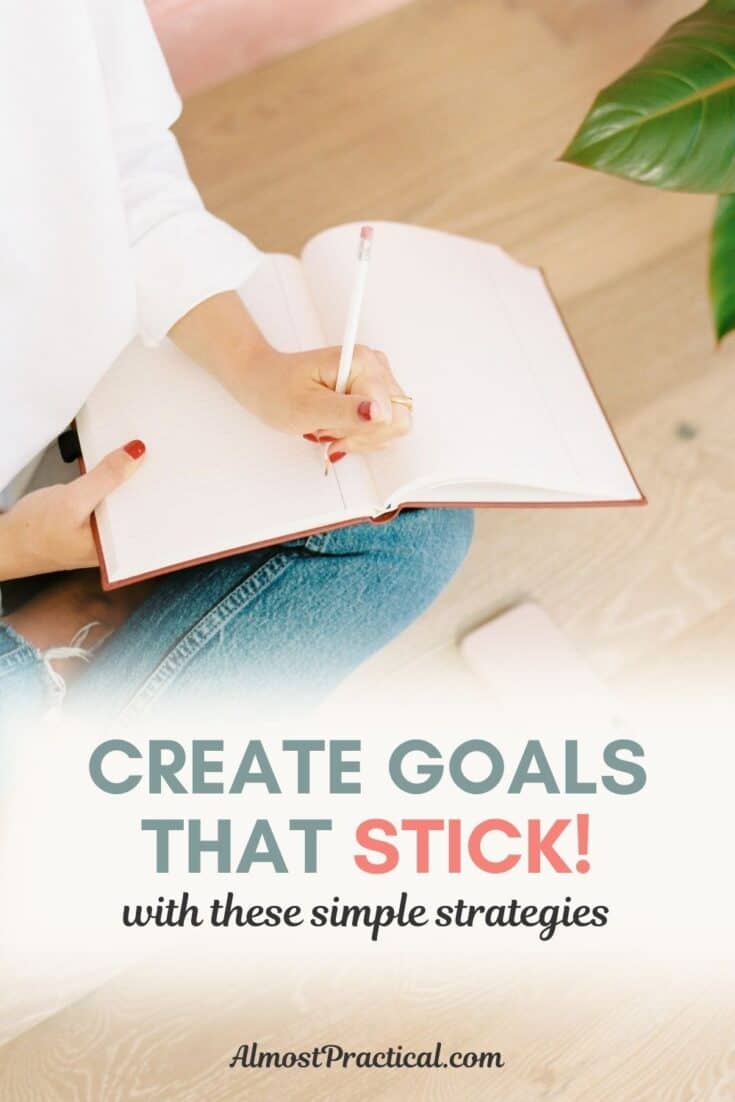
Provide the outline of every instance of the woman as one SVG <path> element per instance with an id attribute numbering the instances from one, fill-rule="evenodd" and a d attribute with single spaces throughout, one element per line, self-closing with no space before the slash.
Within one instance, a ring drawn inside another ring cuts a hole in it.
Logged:
<path id="1" fill-rule="evenodd" d="M 71 420 L 100 377 L 133 337 L 155 345 L 167 336 L 228 388 L 245 407 L 275 429 L 329 442 L 330 460 L 380 447 L 411 429 L 411 414 L 390 399 L 402 393 L 383 354 L 366 348 L 357 350 L 347 395 L 334 394 L 338 349 L 287 355 L 269 347 L 236 292 L 256 267 L 259 255 L 250 241 L 205 211 L 170 129 L 181 107 L 141 0 L 71 0 L 66 4 L 11 5 L 0 39 L 0 62 L 8 83 L 0 125 L 5 162 L 0 188 L 4 426 L 0 457 L 3 514 L 0 518 L 0 582 L 63 571 L 62 576 L 0 619 L 0 719 L 20 710 L 42 713 L 70 688 L 69 701 L 91 702 L 104 716 L 148 715 L 189 694 L 272 701 L 274 689 L 301 703 L 316 701 L 346 673 L 410 622 L 432 601 L 462 561 L 471 535 L 471 513 L 451 510 L 410 511 L 387 525 L 343 529 L 209 564 L 105 596 L 99 588 L 89 519 L 95 507 L 145 461 L 145 441 L 125 442 L 97 468 L 71 482 L 30 489 L 42 453 Z"/>

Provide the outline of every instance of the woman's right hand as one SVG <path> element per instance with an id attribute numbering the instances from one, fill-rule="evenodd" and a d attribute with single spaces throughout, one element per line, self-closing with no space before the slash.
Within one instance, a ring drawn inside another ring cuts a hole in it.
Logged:
<path id="1" fill-rule="evenodd" d="M 63 570 L 71 570 L 97 566 L 98 562 L 90 521 L 94 509 L 113 491 L 135 473 L 146 449 L 141 441 L 135 440 L 109 454 L 91 471 L 69 483 L 40 489 L 23 497 L 6 514 L 0 515 L 0 581 Z"/>

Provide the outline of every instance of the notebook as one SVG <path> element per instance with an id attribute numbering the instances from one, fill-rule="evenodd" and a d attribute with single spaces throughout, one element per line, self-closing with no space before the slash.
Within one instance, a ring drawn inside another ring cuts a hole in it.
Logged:
<path id="1" fill-rule="evenodd" d="M 389 519 L 404 507 L 638 505 L 645 500 L 609 426 L 540 270 L 523 266 L 493 245 L 406 224 L 374 223 L 374 245 L 358 340 L 387 353 L 402 388 L 414 398 L 414 431 L 388 448 L 365 457 L 349 456 L 324 475 L 322 449 L 298 437 L 277 433 L 246 412 L 216 381 L 167 341 L 154 350 L 132 342 L 100 382 L 76 420 L 86 469 L 128 438 L 143 438 L 148 452 L 139 472 L 100 506 L 94 519 L 104 587 L 110 588 L 206 560 L 348 524 Z M 286 352 L 339 344 L 355 271 L 359 223 L 329 229 L 310 240 L 299 257 L 266 254 L 240 294 L 270 343 Z"/>

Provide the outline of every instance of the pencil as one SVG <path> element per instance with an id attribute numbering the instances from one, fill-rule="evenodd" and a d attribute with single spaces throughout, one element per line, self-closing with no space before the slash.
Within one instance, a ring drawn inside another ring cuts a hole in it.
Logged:
<path id="1" fill-rule="evenodd" d="M 335 390 L 339 394 L 345 393 L 348 383 L 353 359 L 367 278 L 373 235 L 373 230 L 371 226 L 366 225 L 361 228 L 358 251 L 358 263 L 356 276 L 348 306 Z M 328 459 L 329 447 L 327 446 L 324 453 L 325 463 L 325 476 L 329 473 L 330 464 Z"/>

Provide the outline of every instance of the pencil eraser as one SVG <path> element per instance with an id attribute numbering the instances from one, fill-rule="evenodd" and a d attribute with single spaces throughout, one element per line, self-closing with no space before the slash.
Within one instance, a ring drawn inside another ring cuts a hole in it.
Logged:
<path id="1" fill-rule="evenodd" d="M 362 240 L 367 241 L 371 241 L 373 236 L 373 227 L 368 225 L 362 226 L 360 235 Z"/>

